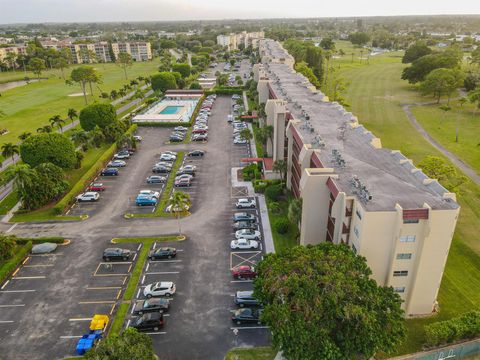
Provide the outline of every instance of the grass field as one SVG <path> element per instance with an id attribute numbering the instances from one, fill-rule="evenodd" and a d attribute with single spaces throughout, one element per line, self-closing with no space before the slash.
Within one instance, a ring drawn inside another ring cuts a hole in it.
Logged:
<path id="1" fill-rule="evenodd" d="M 335 66 L 339 66 L 339 73 L 351 82 L 345 97 L 353 112 L 365 126 L 381 139 L 384 147 L 400 150 L 417 163 L 427 155 L 444 156 L 428 144 L 409 122 L 401 107 L 404 104 L 430 101 L 432 99 L 423 97 L 411 86 L 399 78 L 404 65 L 400 62 L 401 53 L 390 53 L 369 58 L 369 64 L 364 61 L 351 62 L 346 54 L 343 59 L 335 60 Z M 409 331 L 407 340 L 398 350 L 398 354 L 419 351 L 424 339 L 423 326 L 432 322 L 446 319 L 472 309 L 480 309 L 479 275 L 480 271 L 480 241 L 478 241 L 478 230 L 480 226 L 480 187 L 470 182 L 457 193 L 457 198 L 462 207 L 439 294 L 440 314 L 432 318 L 411 320 L 407 322 Z M 454 104 L 453 109 L 447 114 L 447 118 L 441 120 L 441 111 L 435 106 L 423 106 L 414 108 L 415 115 L 436 140 L 443 144 L 476 169 L 480 168 L 480 149 L 475 142 L 479 141 L 480 126 L 479 117 L 473 118 L 465 112 L 469 105 L 465 105 L 461 110 Z M 455 126 L 453 122 L 457 115 L 462 126 L 459 145 L 454 143 Z"/>
<path id="2" fill-rule="evenodd" d="M 259 347 L 257 348 L 250 348 L 252 349 L 244 348 L 233 349 L 226 353 L 225 360 L 273 360 L 275 357 L 277 352 L 272 349 L 273 348 L 267 347 Z"/>
<path id="3" fill-rule="evenodd" d="M 66 85 L 59 72 L 55 70 L 45 72 L 41 77 L 48 77 L 47 81 L 43 80 L 2 92 L 0 99 L 0 108 L 7 115 L 0 119 L 0 128 L 7 128 L 9 133 L 0 137 L 0 146 L 7 142 L 18 142 L 18 135 L 25 131 L 35 132 L 37 128 L 48 124 L 50 116 L 58 114 L 65 118 L 68 108 L 74 108 L 79 112 L 85 105 L 83 96 L 68 96 L 68 95 L 81 93 L 80 85 L 70 86 Z M 114 89 L 118 89 L 128 82 L 124 76 L 123 70 L 115 64 L 95 64 L 94 66 L 102 76 L 103 83 L 98 88 L 94 88 L 94 96 L 89 96 L 89 102 L 98 101 L 109 101 L 99 97 L 101 91 L 108 92 Z M 148 62 L 134 63 L 128 71 L 129 80 L 140 76 L 147 76 L 153 74 L 158 68 L 158 59 Z M 0 73 L 0 82 L 18 77 L 23 78 L 23 73 L 14 74 L 10 73 Z M 67 69 L 64 73 L 69 74 L 72 69 Z"/>

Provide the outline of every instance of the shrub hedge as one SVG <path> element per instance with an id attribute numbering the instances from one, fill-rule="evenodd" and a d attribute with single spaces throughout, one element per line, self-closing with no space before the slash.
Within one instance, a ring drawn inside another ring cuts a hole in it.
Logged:
<path id="1" fill-rule="evenodd" d="M 425 344 L 430 347 L 451 343 L 452 342 L 476 337 L 480 335 L 480 311 L 470 311 L 458 317 L 453 318 L 449 320 L 438 322 L 425 326 L 426 341 Z"/>
<path id="2" fill-rule="evenodd" d="M 2 265 L 0 269 L 0 282 L 3 282 L 17 267 L 20 264 L 30 251 L 32 247 L 32 243 L 33 242 L 29 241 L 20 248 L 13 257 Z"/>
<path id="3" fill-rule="evenodd" d="M 67 207 L 75 201 L 75 197 L 96 177 L 98 172 L 99 172 L 103 169 L 105 165 L 111 158 L 117 149 L 117 144 L 112 144 L 97 161 L 80 179 L 62 199 L 58 202 L 54 208 L 54 213 L 58 215 L 63 214 Z M 132 134 L 138 126 L 132 125 L 126 133 L 128 135 Z"/>
<path id="4" fill-rule="evenodd" d="M 276 184 L 274 185 L 269 185 L 265 190 L 265 196 L 271 200 L 273 200 L 275 201 L 279 199 L 283 192 L 283 188 L 281 184 Z"/>
<path id="5" fill-rule="evenodd" d="M 242 94 L 243 92 L 243 87 L 217 87 L 213 89 L 206 91 L 205 92 L 206 95 L 214 94 L 221 95 L 225 95 Z"/>
<path id="6" fill-rule="evenodd" d="M 288 219 L 282 218 L 280 219 L 278 219 L 274 224 L 275 230 L 280 234 L 285 234 L 288 232 L 290 225 L 290 223 Z"/>

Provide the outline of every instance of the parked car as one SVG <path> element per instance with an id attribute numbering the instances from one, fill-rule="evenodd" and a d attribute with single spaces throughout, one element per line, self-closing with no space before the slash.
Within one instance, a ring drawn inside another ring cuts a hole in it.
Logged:
<path id="1" fill-rule="evenodd" d="M 172 142 L 181 142 L 185 139 L 184 137 L 176 136 L 170 136 L 169 141 Z"/>
<path id="2" fill-rule="evenodd" d="M 246 265 L 243 265 L 232 268 L 231 272 L 234 279 L 252 279 L 258 276 L 257 275 L 257 274 L 254 267 L 252 266 Z"/>
<path id="3" fill-rule="evenodd" d="M 166 154 L 171 155 L 176 157 L 177 156 L 177 152 L 173 151 L 163 151 L 160 155 Z"/>
<path id="4" fill-rule="evenodd" d="M 176 257 L 177 252 L 175 248 L 171 247 L 161 247 L 156 249 L 149 252 L 148 259 L 151 260 L 170 259 Z"/>
<path id="5" fill-rule="evenodd" d="M 246 208 L 254 208 L 256 207 L 256 203 L 255 199 L 239 198 L 236 203 L 236 207 L 239 209 Z"/>
<path id="6" fill-rule="evenodd" d="M 175 177 L 175 181 L 182 180 L 194 181 L 193 180 L 193 175 L 189 174 L 183 174 Z"/>
<path id="7" fill-rule="evenodd" d="M 86 190 L 96 192 L 103 191 L 107 188 L 102 184 L 104 183 L 92 183 Z"/>
<path id="8" fill-rule="evenodd" d="M 153 297 L 164 296 L 168 297 L 173 295 L 174 293 L 175 295 L 176 289 L 175 284 L 172 282 L 155 282 L 157 283 L 150 284 L 145 287 L 143 293 L 145 297 L 149 298 Z"/>
<path id="9" fill-rule="evenodd" d="M 139 206 L 156 206 L 158 199 L 152 196 L 141 194 L 139 194 L 136 198 L 136 205 Z"/>
<path id="10" fill-rule="evenodd" d="M 247 221 L 238 221 L 233 224 L 233 229 L 236 230 L 249 229 L 258 230 L 258 226 L 255 223 Z"/>
<path id="11" fill-rule="evenodd" d="M 205 151 L 199 150 L 194 150 L 187 153 L 188 158 L 189 157 L 203 157 L 205 153 Z"/>
<path id="12" fill-rule="evenodd" d="M 247 323 L 252 323 L 261 324 L 260 317 L 263 310 L 262 309 L 250 308 L 242 308 L 244 309 L 239 309 L 234 312 L 232 316 L 232 321 L 238 325 L 239 325 Z"/>
<path id="13" fill-rule="evenodd" d="M 206 134 L 193 134 L 192 138 L 190 139 L 193 141 L 208 141 L 208 135 Z"/>
<path id="14" fill-rule="evenodd" d="M 119 174 L 119 172 L 117 168 L 106 168 L 101 171 L 101 175 L 104 176 L 118 176 Z"/>
<path id="15" fill-rule="evenodd" d="M 253 296 L 253 291 L 237 291 L 234 298 L 234 303 L 240 307 L 251 306 L 260 306 L 260 304 L 257 299 Z"/>
<path id="16" fill-rule="evenodd" d="M 149 176 L 146 180 L 146 182 L 150 184 L 157 183 L 165 183 L 166 181 L 166 177 L 162 176 L 152 175 L 153 176 Z"/>
<path id="17" fill-rule="evenodd" d="M 131 254 L 131 251 L 127 249 L 117 248 L 108 248 L 104 250 L 103 255 L 103 260 L 106 261 L 110 261 L 114 260 L 121 261 L 126 261 L 130 258 Z"/>
<path id="18" fill-rule="evenodd" d="M 234 213 L 233 220 L 235 222 L 242 221 L 246 221 L 256 223 L 257 221 L 257 219 L 255 215 L 249 213 L 243 212 L 236 212 L 238 213 Z"/>
<path id="19" fill-rule="evenodd" d="M 176 156 L 171 154 L 169 154 L 163 153 L 165 154 L 161 154 L 160 159 L 162 161 L 174 161 L 176 160 Z"/>
<path id="20" fill-rule="evenodd" d="M 198 168 L 194 165 L 185 165 L 180 168 L 181 170 L 196 171 L 197 169 Z"/>
<path id="21" fill-rule="evenodd" d="M 175 127 L 173 130 L 176 131 L 180 131 L 184 132 L 188 131 L 188 128 L 186 127 L 180 126 Z"/>
<path id="22" fill-rule="evenodd" d="M 130 156 L 131 155 L 127 152 L 119 152 L 114 155 L 114 159 L 128 159 Z"/>
<path id="23" fill-rule="evenodd" d="M 233 141 L 234 144 L 237 145 L 243 145 L 248 143 L 248 141 L 240 137 L 236 137 Z"/>
<path id="24" fill-rule="evenodd" d="M 260 240 L 261 236 L 261 235 L 260 231 L 251 229 L 243 229 L 241 230 L 237 230 L 235 233 L 235 238 L 238 239 L 239 239 Z"/>
<path id="25" fill-rule="evenodd" d="M 126 166 L 126 162 L 122 160 L 114 160 L 110 162 L 106 165 L 109 167 L 124 167 Z"/>
<path id="26" fill-rule="evenodd" d="M 143 140 L 142 136 L 138 135 L 134 135 L 133 138 L 136 140 L 134 141 L 141 142 Z"/>
<path id="27" fill-rule="evenodd" d="M 175 180 L 174 185 L 176 187 L 190 187 L 191 185 L 191 180 L 183 178 L 178 179 L 180 180 Z"/>
<path id="28" fill-rule="evenodd" d="M 160 193 L 158 191 L 150 190 L 140 190 L 139 194 L 154 197 L 158 199 L 160 197 Z"/>
<path id="29" fill-rule="evenodd" d="M 176 177 L 186 174 L 188 175 L 195 176 L 195 171 L 190 170 L 188 169 L 184 169 L 180 168 L 176 173 Z"/>
<path id="30" fill-rule="evenodd" d="M 242 239 L 232 240 L 230 246 L 232 250 L 258 249 L 259 245 L 258 241 L 252 240 Z"/>
<path id="31" fill-rule="evenodd" d="M 168 174 L 171 170 L 171 168 L 164 166 L 155 166 L 152 168 L 152 172 L 155 173 Z"/>
<path id="32" fill-rule="evenodd" d="M 142 315 L 146 313 L 152 313 L 157 312 L 164 313 L 168 311 L 170 302 L 166 299 L 160 298 L 151 298 L 151 299 L 136 301 L 133 310 L 133 315 Z"/>
<path id="33" fill-rule="evenodd" d="M 85 192 L 85 193 L 78 195 L 76 199 L 80 202 L 93 202 L 98 200 L 99 198 L 100 197 L 98 192 Z"/>
<path id="34" fill-rule="evenodd" d="M 130 326 L 140 331 L 157 331 L 163 327 L 164 323 L 163 314 L 158 312 L 152 313 L 145 314 L 137 318 L 132 322 Z"/>
<path id="35" fill-rule="evenodd" d="M 171 162 L 164 161 L 160 161 L 158 162 L 153 166 L 159 167 L 163 167 L 161 166 L 171 169 L 173 167 L 173 163 Z"/>

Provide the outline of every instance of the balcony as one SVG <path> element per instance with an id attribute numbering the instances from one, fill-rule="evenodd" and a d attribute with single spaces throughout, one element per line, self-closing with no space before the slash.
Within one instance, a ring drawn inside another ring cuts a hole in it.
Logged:
<path id="1" fill-rule="evenodd" d="M 344 223 L 341 225 L 343 225 L 342 228 L 342 234 L 349 234 L 350 231 L 348 226 Z"/>
<path id="2" fill-rule="evenodd" d="M 353 212 L 352 209 L 345 208 L 345 216 L 347 217 L 351 217 Z"/>

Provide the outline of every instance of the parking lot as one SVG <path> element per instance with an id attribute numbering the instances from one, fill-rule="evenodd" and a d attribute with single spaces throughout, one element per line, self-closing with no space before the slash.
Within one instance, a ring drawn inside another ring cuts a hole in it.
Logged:
<path id="1" fill-rule="evenodd" d="M 3 357 L 21 359 L 52 359 L 48 354 L 56 354 L 55 359 L 73 355 L 76 341 L 85 332 L 94 313 L 111 314 L 117 307 L 135 260 L 115 264 L 112 268 L 103 263 L 101 256 L 103 249 L 112 245 L 108 242 L 115 236 L 155 236 L 174 233 L 179 229 L 175 218 L 154 218 L 127 220 L 122 216 L 132 209 L 132 201 L 140 189 L 151 188 L 144 181 L 158 155 L 164 150 L 183 151 L 198 149 L 206 151 L 204 159 L 186 160 L 198 165 L 193 187 L 180 189 L 191 193 L 193 205 L 191 215 L 181 220 L 182 231 L 187 235 L 187 240 L 163 245 L 173 246 L 180 250 L 174 261 L 145 262 L 143 272 L 135 297 L 143 298 L 141 287 L 156 281 L 175 281 L 177 292 L 171 300 L 171 310 L 165 318 L 165 327 L 152 335 L 155 350 L 161 359 L 222 359 L 229 348 L 236 346 L 263 346 L 269 344 L 269 331 L 262 325 L 234 325 L 231 320 L 231 311 L 236 308 L 233 299 L 235 291 L 252 289 L 251 281 L 233 280 L 230 270 L 232 266 L 240 264 L 256 264 L 261 257 L 260 252 L 230 251 L 230 243 L 233 239 L 232 216 L 236 210 L 234 204 L 238 197 L 245 197 L 243 189 L 232 188 L 230 178 L 231 166 L 237 166 L 248 153 L 246 145 L 232 145 L 232 127 L 226 120 L 232 105 L 230 97 L 219 97 L 214 105 L 209 122 L 209 142 L 204 144 L 165 144 L 170 132 L 168 128 L 139 128 L 138 134 L 144 137 L 138 150 L 118 177 L 106 178 L 107 188 L 96 203 L 79 205 L 91 206 L 91 218 L 85 222 L 56 225 L 30 225 L 29 230 L 38 234 L 56 232 L 72 239 L 72 244 L 58 249 L 55 255 L 34 260 L 36 265 L 54 265 L 35 268 L 23 268 L 15 275 L 33 278 L 11 280 L 0 293 L 0 306 L 0 350 Z M 122 244 L 123 247 L 138 251 L 137 244 Z M 24 235 L 28 229 L 20 225 L 15 230 Z M 150 206 L 136 211 L 152 211 Z M 11 290 L 24 292 L 4 292 Z"/>

